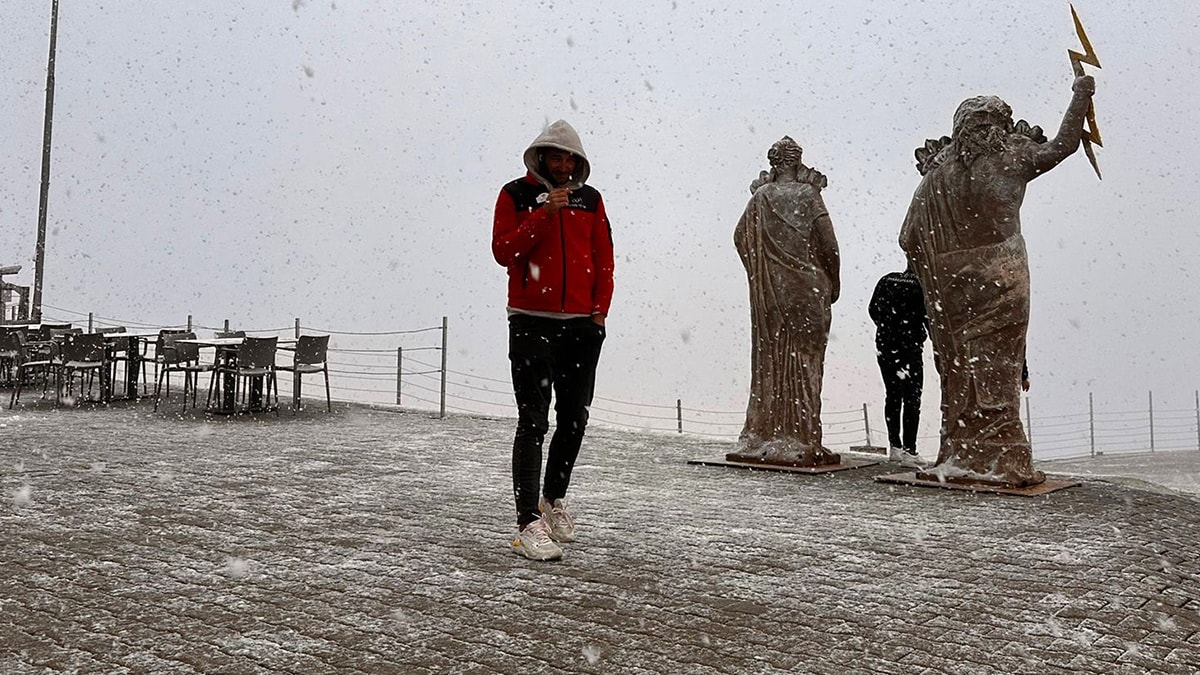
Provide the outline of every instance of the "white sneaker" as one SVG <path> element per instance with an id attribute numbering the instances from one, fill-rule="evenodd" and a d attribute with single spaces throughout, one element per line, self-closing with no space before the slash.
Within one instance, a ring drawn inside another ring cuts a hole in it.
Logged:
<path id="1" fill-rule="evenodd" d="M 915 452 L 905 451 L 901 451 L 898 460 L 902 467 L 911 468 L 924 468 L 929 464 L 922 457 Z"/>
<path id="2" fill-rule="evenodd" d="M 564 498 L 557 499 L 552 503 L 542 497 L 539 502 L 539 510 L 549 525 L 550 537 L 557 542 L 572 542 L 575 538 L 574 531 L 575 527 L 574 518 L 567 509 Z"/>
<path id="3" fill-rule="evenodd" d="M 530 559 L 542 561 L 560 559 L 563 555 L 562 549 L 551 539 L 549 526 L 543 517 L 526 525 L 512 542 L 513 551 Z"/>

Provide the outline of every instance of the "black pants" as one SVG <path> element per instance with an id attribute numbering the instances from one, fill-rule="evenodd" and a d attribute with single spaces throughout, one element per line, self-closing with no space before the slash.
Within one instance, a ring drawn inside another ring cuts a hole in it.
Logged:
<path id="1" fill-rule="evenodd" d="M 920 403 L 923 385 L 923 364 L 921 351 L 880 349 L 877 358 L 885 388 L 885 399 L 884 412 L 890 446 L 915 452 L 916 439 L 920 413 Z"/>
<path id="2" fill-rule="evenodd" d="M 509 354 L 514 392 L 518 410 L 518 422 L 512 451 L 512 475 L 518 527 L 538 519 L 539 485 L 541 481 L 543 439 L 549 427 L 548 415 L 552 394 L 555 401 L 556 427 L 547 452 L 544 484 L 541 488 L 541 495 L 552 501 L 565 496 L 583 437 L 594 392 L 595 373 L 606 330 L 587 317 L 563 320 L 516 314 L 509 316 Z"/>

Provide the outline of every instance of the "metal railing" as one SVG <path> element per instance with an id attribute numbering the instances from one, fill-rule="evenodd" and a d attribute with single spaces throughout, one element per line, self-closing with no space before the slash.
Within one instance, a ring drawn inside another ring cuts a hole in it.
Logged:
<path id="1" fill-rule="evenodd" d="M 344 331 L 303 323 L 299 318 L 277 328 L 245 329 L 248 334 L 294 337 L 304 334 L 331 334 L 329 353 L 330 388 L 336 401 L 436 411 L 441 418 L 449 412 L 490 417 L 511 417 L 515 414 L 510 379 L 451 369 L 448 363 L 448 320 L 443 316 L 440 325 L 404 330 Z M 1098 411 L 1089 392 L 1086 412 L 1034 417 L 1030 398 L 1026 398 L 1024 424 L 1037 457 L 1073 457 L 1111 453 L 1190 449 L 1200 450 L 1200 390 L 1191 409 L 1157 409 L 1150 391 L 1145 410 Z M 745 410 L 727 410 L 687 405 L 681 397 L 671 402 L 629 401 L 597 395 L 590 410 L 592 421 L 614 428 L 643 432 L 686 434 L 707 439 L 736 441 L 744 422 Z M 822 411 L 823 436 L 828 446 L 872 443 L 871 409 L 865 402 L 860 409 Z M 88 324 L 88 329 L 120 325 L 139 330 L 156 329 L 229 330 L 228 320 L 211 323 L 197 322 L 190 315 L 180 324 L 151 324 L 46 306 L 43 320 Z M 936 435 L 919 436 L 925 446 L 938 444 Z M 290 375 L 281 372 L 280 387 L 290 381 Z"/>

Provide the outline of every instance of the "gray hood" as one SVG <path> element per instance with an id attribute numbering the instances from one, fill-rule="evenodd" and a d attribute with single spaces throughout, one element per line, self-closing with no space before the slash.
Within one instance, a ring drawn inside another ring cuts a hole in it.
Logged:
<path id="1" fill-rule="evenodd" d="M 553 186 L 550 180 L 539 173 L 538 148 L 553 148 L 570 152 L 578 157 L 575 173 L 571 182 L 564 186 L 574 190 L 583 186 L 590 174 L 590 165 L 576 131 L 570 124 L 563 120 L 558 120 L 548 126 L 530 145 L 524 154 L 524 164 L 532 175 L 549 188 Z"/>

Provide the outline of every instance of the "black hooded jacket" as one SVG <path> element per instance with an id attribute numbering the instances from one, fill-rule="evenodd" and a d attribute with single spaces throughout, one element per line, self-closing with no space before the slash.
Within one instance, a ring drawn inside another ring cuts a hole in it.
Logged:
<path id="1" fill-rule="evenodd" d="M 869 314 L 876 326 L 876 350 L 890 353 L 920 351 L 927 336 L 928 319 L 920 283 L 914 272 L 906 271 L 887 273 L 878 281 L 869 304 Z"/>

